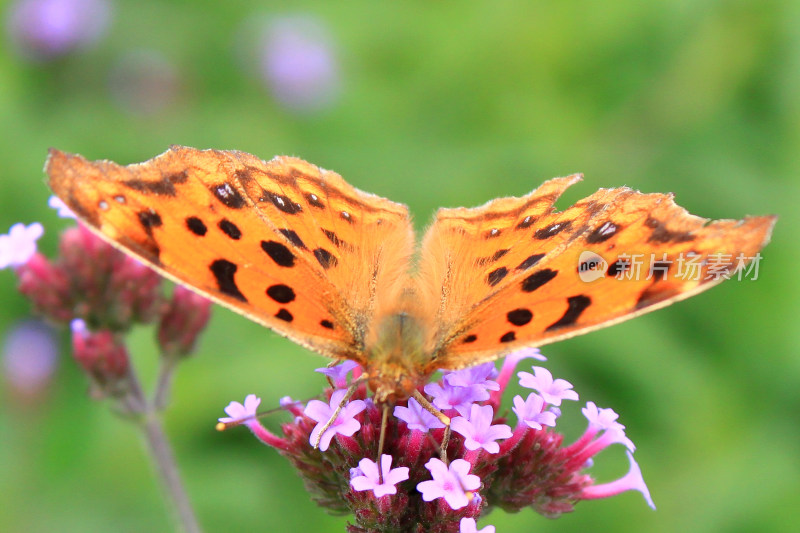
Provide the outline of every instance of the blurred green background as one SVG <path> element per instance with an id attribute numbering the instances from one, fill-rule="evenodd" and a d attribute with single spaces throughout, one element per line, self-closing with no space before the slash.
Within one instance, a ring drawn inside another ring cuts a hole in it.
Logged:
<path id="1" fill-rule="evenodd" d="M 578 504 L 576 511 L 553 522 L 528 511 L 511 516 L 497 511 L 478 523 L 496 525 L 498 532 L 592 531 L 709 532 L 795 531 L 800 518 L 800 372 L 797 281 L 800 178 L 800 3 L 788 0 L 691 1 L 299 2 L 272 8 L 253 1 L 41 0 L 5 3 L 0 72 L 0 233 L 17 221 L 41 221 L 48 227 L 39 249 L 53 255 L 59 229 L 69 225 L 48 208 L 42 168 L 48 146 L 128 163 L 149 159 L 171 144 L 245 150 L 268 160 L 275 154 L 295 155 L 339 172 L 357 187 L 408 204 L 421 230 L 437 206 L 477 205 L 496 196 L 525 194 L 546 178 L 581 171 L 586 179 L 567 194 L 562 207 L 602 187 L 627 185 L 645 192 L 676 192 L 677 201 L 693 213 L 714 219 L 773 213 L 781 216 L 755 280 L 733 281 L 656 314 L 545 348 L 554 375 L 570 380 L 583 399 L 616 409 L 638 448 L 636 455 L 659 511 L 650 511 L 637 493 Z M 218 308 L 194 358 L 180 368 L 166 424 L 190 495 L 206 531 L 343 531 L 346 518 L 329 516 L 311 502 L 287 462 L 241 429 L 217 434 L 213 425 L 227 403 L 255 392 L 271 407 L 282 396 L 313 397 L 324 381 L 311 371 L 325 361 L 233 313 Z M 60 355 L 52 374 L 23 394 L 5 365 L 0 407 L 0 530 L 9 532 L 170 531 L 173 525 L 135 429 L 86 396 L 87 381 L 70 359 L 66 332 L 60 332 Z M 30 312 L 10 272 L 0 273 L 0 335 L 8 336 Z M 129 346 L 147 379 L 156 367 L 152 330 L 141 328 L 132 335 Z M 613 448 L 601 454 L 593 471 L 602 482 L 621 476 L 627 468 L 623 452 Z M 559 426 L 573 439 L 584 429 L 578 405 L 566 408 Z M 275 429 L 283 418 L 276 414 L 265 423 Z"/>

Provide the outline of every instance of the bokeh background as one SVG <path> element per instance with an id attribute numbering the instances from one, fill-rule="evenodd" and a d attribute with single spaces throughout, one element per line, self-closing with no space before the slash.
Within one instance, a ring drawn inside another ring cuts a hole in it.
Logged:
<path id="1" fill-rule="evenodd" d="M 571 381 L 582 397 L 620 412 L 659 511 L 652 512 L 637 493 L 579 504 L 575 512 L 552 522 L 528 511 L 512 515 L 496 512 L 478 523 L 497 525 L 497 532 L 560 531 L 796 531 L 800 513 L 800 370 L 797 281 L 800 178 L 800 3 L 791 0 L 589 1 L 296 2 L 271 5 L 255 1 L 25 0 L 3 3 L 0 64 L 0 233 L 17 221 L 42 221 L 48 230 L 39 248 L 53 254 L 59 230 L 69 224 L 48 209 L 42 167 L 48 146 L 129 164 L 148 159 L 172 144 L 244 150 L 268 159 L 277 154 L 295 155 L 337 171 L 357 187 L 409 204 L 420 230 L 438 206 L 478 205 L 493 197 L 526 193 L 546 178 L 582 171 L 586 179 L 566 195 L 562 207 L 602 187 L 626 185 L 647 192 L 675 191 L 679 203 L 698 215 L 715 218 L 774 213 L 781 216 L 755 280 L 733 281 L 656 314 L 545 348 L 553 374 Z M 13 274 L 0 271 L 0 333 L 4 342 L 0 405 L 0 530 L 9 532 L 170 531 L 173 526 L 136 430 L 86 395 L 87 382 L 70 358 L 66 334 L 30 322 L 28 303 L 16 293 Z M 242 430 L 216 433 L 213 425 L 227 403 L 257 392 L 270 407 L 282 396 L 313 397 L 324 383 L 313 371 L 323 360 L 232 313 L 218 309 L 194 357 L 180 368 L 166 424 L 191 498 L 207 531 L 343 531 L 346 518 L 329 516 L 311 502 L 287 462 Z M 146 380 L 157 363 L 152 331 L 142 327 L 130 337 L 131 350 Z M 608 449 L 593 468 L 600 481 L 619 477 L 627 470 L 623 451 Z M 584 429 L 578 406 L 566 408 L 559 427 L 574 438 Z M 275 429 L 283 418 L 276 414 L 265 423 Z"/>

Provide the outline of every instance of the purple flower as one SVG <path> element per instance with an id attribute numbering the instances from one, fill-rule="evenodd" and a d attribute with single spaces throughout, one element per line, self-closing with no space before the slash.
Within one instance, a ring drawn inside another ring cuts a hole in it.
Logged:
<path id="1" fill-rule="evenodd" d="M 43 235 L 44 231 L 43 226 L 37 222 L 26 226 L 22 223 L 17 223 L 11 226 L 8 234 L 0 235 L 0 269 L 24 265 L 36 252 L 36 241 Z"/>
<path id="2" fill-rule="evenodd" d="M 95 43 L 106 31 L 110 17 L 110 7 L 106 0 L 19 0 L 11 9 L 8 21 L 9 33 L 20 54 L 31 59 L 44 60 L 67 54 L 77 49 Z"/>
<path id="3" fill-rule="evenodd" d="M 481 386 L 486 389 L 495 391 L 500 390 L 499 384 L 491 379 L 497 376 L 497 370 L 492 362 L 447 373 L 443 377 L 444 382 L 452 386 L 468 387 L 473 386 Z"/>
<path id="4" fill-rule="evenodd" d="M 385 495 L 397 493 L 396 484 L 409 479 L 409 467 L 391 468 L 392 460 L 392 456 L 384 454 L 381 457 L 381 461 L 380 472 L 377 464 L 368 458 L 364 458 L 359 461 L 358 469 L 353 469 L 360 473 L 350 479 L 350 484 L 355 491 L 372 490 L 376 499 Z"/>
<path id="5" fill-rule="evenodd" d="M 451 419 L 451 429 L 465 437 L 464 447 L 472 451 L 482 448 L 491 454 L 499 453 L 499 445 L 495 440 L 500 439 L 506 439 L 512 436 L 511 428 L 504 424 L 498 424 L 492 425 L 493 415 L 493 409 L 490 405 L 481 406 L 473 403 L 468 419 L 462 416 Z"/>
<path id="6" fill-rule="evenodd" d="M 439 459 L 433 457 L 424 465 L 431 473 L 433 479 L 421 482 L 417 485 L 417 490 L 422 493 L 423 501 L 430 501 L 443 497 L 450 507 L 455 510 L 465 507 L 470 501 L 466 491 L 477 490 L 482 483 L 477 475 L 469 474 L 471 464 L 465 460 L 459 458 L 451 462 L 449 466 Z"/>
<path id="7" fill-rule="evenodd" d="M 557 406 L 561 405 L 562 400 L 577 400 L 578 396 L 576 392 L 572 390 L 572 385 L 565 380 L 561 379 L 553 380 L 552 374 L 546 369 L 542 367 L 531 367 L 534 371 L 533 375 L 527 372 L 518 372 L 521 386 L 537 390 L 543 398 L 545 402 Z"/>
<path id="8" fill-rule="evenodd" d="M 431 413 L 424 409 L 420 403 L 413 398 L 409 398 L 407 402 L 407 407 L 401 406 L 396 406 L 393 413 L 395 417 L 406 422 L 409 429 L 425 432 L 431 429 L 445 428 L 443 423 Z"/>
<path id="9" fill-rule="evenodd" d="M 581 499 L 593 499 L 611 497 L 626 491 L 631 490 L 639 491 L 643 496 L 648 505 L 655 511 L 656 508 L 645 483 L 640 468 L 634 459 L 632 453 L 628 450 L 627 454 L 630 464 L 629 472 L 621 478 L 615 481 L 599 485 L 593 485 L 586 488 L 582 491 Z"/>
<path id="10" fill-rule="evenodd" d="M 327 450 L 333 437 L 338 433 L 348 437 L 354 435 L 361 427 L 361 423 L 353 418 L 367 407 L 363 400 L 355 400 L 349 403 L 342 408 L 333 424 L 319 437 L 320 433 L 342 401 L 347 391 L 343 390 L 335 390 L 331 396 L 329 404 L 316 400 L 310 400 L 303 413 L 307 416 L 318 423 L 310 434 L 309 442 L 314 446 L 319 438 L 319 449 L 323 452 Z"/>
<path id="11" fill-rule="evenodd" d="M 477 524 L 475 518 L 469 518 L 465 517 L 461 519 L 459 533 L 495 533 L 495 526 L 491 525 L 486 526 L 480 530 L 477 529 Z"/>
<path id="12" fill-rule="evenodd" d="M 542 397 L 534 393 L 530 393 L 525 401 L 520 395 L 515 396 L 513 400 L 514 407 L 512 409 L 518 416 L 520 424 L 525 424 L 531 428 L 541 430 L 543 426 L 555 427 L 556 423 L 557 414 L 549 410 L 543 410 L 545 403 Z"/>
<path id="13" fill-rule="evenodd" d="M 37 320 L 29 320 L 16 325 L 10 331 L 4 341 L 2 350 L 4 371 L 9 383 L 14 390 L 22 395 L 30 397 L 43 390 L 50 380 L 58 364 L 58 354 L 59 350 L 54 331 L 47 323 Z"/>
<path id="14" fill-rule="evenodd" d="M 51 195 L 48 201 L 48 206 L 56 210 L 59 217 L 66 218 L 77 219 L 77 217 L 71 209 L 59 198 L 57 196 Z"/>
<path id="15" fill-rule="evenodd" d="M 612 427 L 615 425 L 625 428 L 616 421 L 619 415 L 612 409 L 608 408 L 598 408 L 594 402 L 589 401 L 583 409 L 582 407 L 582 412 L 588 420 L 591 427 L 600 430 L 604 430 Z"/>
<path id="16" fill-rule="evenodd" d="M 224 410 L 229 416 L 217 419 L 224 424 L 235 423 L 242 423 L 253 429 L 251 426 L 258 423 L 256 418 L 257 410 L 262 400 L 254 394 L 248 394 L 245 399 L 244 404 L 232 400 Z"/>
<path id="17" fill-rule="evenodd" d="M 339 88 L 339 69 L 328 30 L 321 21 L 310 16 L 286 16 L 275 20 L 267 28 L 261 44 L 261 73 L 276 99 L 285 106 L 292 109 L 305 110 L 319 109 L 327 106 L 335 99 Z"/>
<path id="18" fill-rule="evenodd" d="M 333 366 L 314 369 L 315 371 L 326 375 L 330 380 L 334 388 L 338 388 L 340 389 L 347 388 L 347 375 L 353 370 L 359 367 L 358 363 L 352 360 L 348 360 L 340 364 Z"/>
<path id="19" fill-rule="evenodd" d="M 444 384 L 434 383 L 429 383 L 424 387 L 424 391 L 431 396 L 433 405 L 442 410 L 455 409 L 461 414 L 469 413 L 469 408 L 475 402 L 489 400 L 489 394 L 484 387 L 477 385 L 466 387 L 451 386 L 445 382 Z"/>

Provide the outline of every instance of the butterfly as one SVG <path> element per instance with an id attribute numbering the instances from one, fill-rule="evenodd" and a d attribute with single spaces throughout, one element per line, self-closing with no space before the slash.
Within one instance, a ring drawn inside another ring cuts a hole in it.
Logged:
<path id="1" fill-rule="evenodd" d="M 455 370 L 495 360 L 518 348 L 539 346 L 623 321 L 699 293 L 743 270 L 768 242 L 776 216 L 712 221 L 691 215 L 666 194 L 644 194 L 625 187 L 600 190 L 558 212 L 553 203 L 580 175 L 550 179 L 526 196 L 496 199 L 476 208 L 439 209 L 417 247 L 407 206 L 355 189 L 339 175 L 293 157 L 277 157 L 267 162 L 247 153 L 175 146 L 145 163 L 122 166 L 110 161 L 94 161 L 52 149 L 46 164 L 50 187 L 87 225 L 105 239 L 166 276 L 334 361 L 352 360 L 360 364 L 377 402 L 386 405 L 415 395 L 437 369 Z"/>

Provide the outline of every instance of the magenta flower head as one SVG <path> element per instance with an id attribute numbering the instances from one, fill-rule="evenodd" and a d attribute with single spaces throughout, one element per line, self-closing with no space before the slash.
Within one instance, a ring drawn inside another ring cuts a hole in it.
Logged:
<path id="1" fill-rule="evenodd" d="M 381 464 L 380 469 L 375 462 L 365 457 L 359 461 L 358 468 L 353 470 L 350 474 L 356 474 L 351 478 L 350 483 L 354 490 L 359 491 L 372 490 L 375 497 L 379 498 L 383 496 L 397 493 L 396 484 L 409 479 L 409 467 L 403 467 L 391 469 L 392 456 L 383 453 L 380 460 Z"/>
<path id="2" fill-rule="evenodd" d="M 405 422 L 410 430 L 414 430 L 426 432 L 432 429 L 439 429 L 445 427 L 443 423 L 435 416 L 423 408 L 419 402 L 413 398 L 409 398 L 406 406 L 399 405 L 395 406 L 393 414 L 397 418 Z"/>
<path id="3" fill-rule="evenodd" d="M 561 405 L 562 400 L 577 400 L 578 396 L 576 392 L 572 390 L 572 385 L 565 380 L 561 379 L 553 380 L 552 374 L 546 369 L 542 367 L 532 367 L 534 374 L 526 372 L 518 372 L 521 386 L 537 390 L 543 398 L 546 403 L 557 406 Z"/>
<path id="4" fill-rule="evenodd" d="M 430 472 L 433 479 L 419 483 L 416 487 L 422 495 L 422 499 L 428 502 L 438 498 L 443 498 L 452 509 L 456 510 L 466 506 L 472 496 L 469 491 L 477 490 L 482 485 L 479 476 L 469 473 L 472 464 L 462 459 L 457 459 L 451 462 L 449 466 L 439 459 L 432 458 L 424 465 Z"/>
<path id="5" fill-rule="evenodd" d="M 106 31 L 110 17 L 110 7 L 106 0 L 19 0 L 12 5 L 7 23 L 10 36 L 20 55 L 33 60 L 46 60 L 55 58 L 95 43 Z"/>
<path id="6" fill-rule="evenodd" d="M 265 30 L 260 45 L 261 75 L 277 101 L 289 109 L 306 112 L 325 108 L 334 102 L 339 92 L 340 84 L 339 66 L 334 47 L 334 42 L 328 29 L 321 20 L 309 15 L 295 15 L 273 19 Z"/>
<path id="7" fill-rule="evenodd" d="M 459 533 L 495 533 L 495 526 L 489 525 L 479 530 L 477 528 L 477 524 L 474 518 L 468 518 L 466 517 L 461 519 Z"/>
<path id="8" fill-rule="evenodd" d="M 499 439 L 506 439 L 512 436 L 511 428 L 504 424 L 498 424 L 492 425 L 493 417 L 493 410 L 491 406 L 472 404 L 469 417 L 456 417 L 451 420 L 452 431 L 460 434 L 465 438 L 464 445 L 466 449 L 471 451 L 482 449 L 491 454 L 499 453 L 499 444 L 495 441 Z"/>
<path id="9" fill-rule="evenodd" d="M 37 250 L 36 243 L 39 238 L 43 235 L 44 231 L 43 226 L 39 223 L 34 223 L 27 226 L 21 223 L 17 223 L 12 226 L 7 234 L 0 235 L 0 270 L 10 267 L 18 267 L 25 264 L 33 257 Z"/>
<path id="10" fill-rule="evenodd" d="M 445 437 L 445 425 L 415 398 L 396 401 L 388 417 L 382 446 L 380 450 L 383 407 L 368 399 L 366 384 L 354 379 L 350 384 L 352 395 L 346 404 L 347 390 L 326 388 L 324 400 L 311 400 L 305 407 L 287 398 L 280 403 L 292 419 L 282 426 L 282 436 L 273 435 L 260 424 L 246 405 L 229 415 L 240 416 L 260 441 L 279 450 L 294 465 L 316 503 L 336 513 L 350 513 L 354 520 L 346 527 L 349 533 L 380 531 L 423 531 L 435 533 L 477 532 L 476 520 L 496 507 L 515 512 L 527 507 L 551 519 L 571 511 L 581 500 L 609 497 L 631 489 L 647 494 L 638 466 L 617 481 L 597 483 L 587 471 L 597 453 L 616 444 L 628 445 L 628 440 L 613 411 L 587 404 L 588 429 L 575 443 L 566 446 L 554 426 L 560 410 L 553 404 L 578 397 L 569 384 L 542 370 L 522 375 L 524 382 L 533 383 L 540 392 L 513 398 L 513 410 L 519 420 L 513 431 L 504 417 L 510 408 L 500 405 L 506 380 L 520 360 L 539 355 L 529 350 L 505 363 L 498 376 L 492 364 L 445 374 L 442 380 L 427 384 L 419 393 L 449 416 L 452 433 L 445 451 L 438 449 Z M 349 365 L 324 371 L 334 384 L 344 384 Z M 336 420 L 326 428 L 340 405 Z M 220 419 L 235 426 L 236 420 Z M 479 531 L 492 532 L 493 525 Z M 312 447 L 319 439 L 319 449 Z"/>
<path id="11" fill-rule="evenodd" d="M 333 437 L 338 434 L 349 437 L 356 433 L 362 426 L 354 417 L 365 409 L 366 405 L 363 400 L 355 400 L 348 403 L 342 408 L 334 422 L 323 433 L 323 429 L 338 407 L 346 394 L 346 390 L 336 390 L 331 396 L 329 404 L 316 400 L 309 401 L 303 414 L 318 422 L 310 436 L 309 442 L 313 445 L 319 442 L 319 449 L 323 452 L 327 450 Z"/>

